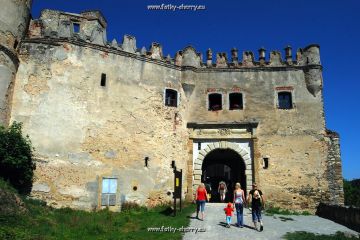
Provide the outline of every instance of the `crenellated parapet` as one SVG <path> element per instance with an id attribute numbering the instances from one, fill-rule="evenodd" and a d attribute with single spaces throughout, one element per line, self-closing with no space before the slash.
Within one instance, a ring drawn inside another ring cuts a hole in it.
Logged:
<path id="1" fill-rule="evenodd" d="M 208 68 L 220 69 L 225 68 L 242 68 L 265 67 L 280 67 L 295 66 L 320 65 L 319 46 L 314 44 L 308 46 L 297 51 L 295 61 L 293 59 L 291 46 L 285 46 L 284 59 L 280 51 L 270 51 L 267 59 L 266 49 L 262 47 L 258 50 L 259 54 L 257 59 L 252 51 L 243 51 L 240 60 L 238 48 L 231 48 L 229 56 L 227 52 L 219 52 L 215 54 L 215 59 L 213 59 L 213 53 L 211 49 L 206 50 L 205 60 L 202 59 L 202 54 L 196 51 L 193 47 L 189 46 L 177 52 L 172 59 L 170 55 L 164 56 L 162 44 L 156 43 L 152 43 L 148 50 L 144 47 L 140 48 L 136 47 L 136 37 L 128 35 L 123 36 L 121 45 L 115 38 L 110 42 L 107 41 L 106 32 L 107 23 L 100 11 L 86 11 L 78 14 L 49 10 L 43 10 L 39 19 L 32 20 L 30 26 L 28 36 L 31 39 L 47 38 L 56 39 L 68 39 L 85 42 L 110 48 L 138 55 L 172 64 L 181 67 Z"/>
<path id="2" fill-rule="evenodd" d="M 208 70 L 214 71 L 244 69 L 255 69 L 264 70 L 268 68 L 303 68 L 306 84 L 309 92 L 315 97 L 322 88 L 322 75 L 320 59 L 319 46 L 314 44 L 298 49 L 295 56 L 292 55 L 292 50 L 291 46 L 285 46 L 283 56 L 280 51 L 274 50 L 269 52 L 262 46 L 258 51 L 258 57 L 251 51 L 244 51 L 240 54 L 238 49 L 232 48 L 228 56 L 228 52 L 219 52 L 215 53 L 209 48 L 206 52 L 204 61 L 201 53 L 196 51 L 192 46 L 188 46 L 183 49 L 176 52 L 173 58 L 169 55 L 163 55 L 163 48 L 161 44 L 156 42 L 152 43 L 148 49 L 145 47 L 137 48 L 135 36 L 125 35 L 120 44 L 115 38 L 110 42 L 107 41 L 106 32 L 107 23 L 100 11 L 86 11 L 78 14 L 49 10 L 43 10 L 39 19 L 31 21 L 28 34 L 28 39 L 47 39 L 51 41 L 59 40 L 64 41 L 68 40 L 74 43 L 89 44 L 105 50 L 118 52 L 130 56 L 138 57 L 164 65 L 171 65 L 175 67 L 187 69 Z"/>

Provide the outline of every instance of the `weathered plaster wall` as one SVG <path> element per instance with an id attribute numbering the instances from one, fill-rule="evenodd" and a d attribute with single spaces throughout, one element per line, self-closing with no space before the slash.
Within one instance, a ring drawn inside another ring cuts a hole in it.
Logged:
<path id="1" fill-rule="evenodd" d="M 308 91 L 304 71 L 296 69 L 288 69 L 284 71 L 263 71 L 259 70 L 251 71 L 213 71 L 196 73 L 189 71 L 185 71 L 182 76 L 182 81 L 196 84 L 188 107 L 187 118 L 188 122 L 237 122 L 258 121 L 259 123 L 256 133 L 258 141 L 258 151 L 260 155 L 256 159 L 255 178 L 271 202 L 276 205 L 290 207 L 294 209 L 315 208 L 319 201 L 327 201 L 329 186 L 326 178 L 327 144 L 324 137 L 325 131 L 325 125 L 321 92 L 314 96 Z M 277 92 L 285 87 L 292 90 L 294 108 L 289 110 L 277 109 Z M 212 92 L 221 93 L 223 97 L 223 110 L 217 111 L 207 111 L 207 94 Z M 239 92 L 243 94 L 244 104 L 244 110 L 229 110 L 228 95 L 232 92 Z M 269 157 L 269 169 L 263 169 L 262 157 Z"/>
<path id="2" fill-rule="evenodd" d="M 26 32 L 28 26 L 27 25 L 30 18 L 30 13 L 31 0 L 0 0 L 1 11 L 0 18 L 0 44 L 8 47 L 9 48 L 13 48 L 15 40 L 20 41 L 23 37 Z"/>
<path id="3" fill-rule="evenodd" d="M 9 98 L 11 98 L 12 90 L 12 84 L 16 71 L 18 62 L 17 61 L 16 52 L 15 48 L 17 47 L 19 41 L 23 38 L 26 31 L 30 16 L 29 11 L 30 13 L 31 0 L 0 0 L 1 9 L 0 10 L 0 125 L 7 125 L 8 115 L 11 107 L 9 104 Z"/>
<path id="4" fill-rule="evenodd" d="M 16 67 L 11 58 L 6 53 L 6 51 L 1 51 L 0 49 L 0 125 L 6 125 L 7 123 L 7 116 L 9 107 L 8 102 L 9 95 L 10 93 L 11 83 L 14 78 L 16 70 Z"/>
<path id="5" fill-rule="evenodd" d="M 181 72 L 174 69 L 92 49 L 64 43 L 58 46 L 48 46 L 40 44 L 24 44 L 21 59 L 22 63 L 18 71 L 13 104 L 12 120 L 24 122 L 24 131 L 31 136 L 39 160 L 33 193 L 53 204 L 64 206 L 77 206 L 83 208 L 91 208 L 98 204 L 97 192 L 99 177 L 119 177 L 119 191 L 122 201 L 136 200 L 142 203 L 149 203 L 165 201 L 171 199 L 164 195 L 172 189 L 173 179 L 171 160 L 176 160 L 178 168 L 186 169 L 186 154 L 177 154 L 186 151 L 187 130 L 184 123 L 181 119 L 186 109 L 184 96 L 179 81 Z M 165 87 L 176 89 L 180 92 L 180 106 L 176 108 L 163 106 L 163 92 Z M 100 86 L 101 73 L 106 73 L 107 80 L 105 87 Z M 144 168 L 144 159 L 147 155 L 150 159 L 148 168 Z M 133 186 L 137 186 L 138 190 L 133 192 Z"/>

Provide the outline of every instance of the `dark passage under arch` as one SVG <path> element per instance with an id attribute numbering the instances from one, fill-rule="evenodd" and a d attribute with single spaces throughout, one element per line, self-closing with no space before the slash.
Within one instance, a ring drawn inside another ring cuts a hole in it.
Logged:
<path id="1" fill-rule="evenodd" d="M 228 202 L 232 202 L 232 195 L 234 188 L 236 182 L 239 182 L 246 194 L 246 183 L 245 168 L 245 164 L 243 160 L 239 154 L 234 151 L 230 149 L 215 149 L 206 155 L 202 165 L 202 180 L 206 185 L 208 190 L 211 186 L 211 198 L 210 202 L 220 202 L 218 191 L 218 185 L 220 181 L 225 181 L 228 188 L 228 192 L 225 201 Z"/>

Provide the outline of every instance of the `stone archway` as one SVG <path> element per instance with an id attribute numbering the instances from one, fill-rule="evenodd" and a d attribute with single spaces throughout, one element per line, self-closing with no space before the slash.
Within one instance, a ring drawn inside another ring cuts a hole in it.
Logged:
<path id="1" fill-rule="evenodd" d="M 206 156 L 211 152 L 216 149 L 230 149 L 236 152 L 243 160 L 245 164 L 246 185 L 246 189 L 250 189 L 251 183 L 252 185 L 253 175 L 253 170 L 251 157 L 249 153 L 238 145 L 236 143 L 224 141 L 220 141 L 218 142 L 208 143 L 206 147 L 203 149 L 199 151 L 198 157 L 194 160 L 193 181 L 193 189 L 197 189 L 195 188 L 201 183 L 202 175 L 202 168 L 203 162 Z"/>

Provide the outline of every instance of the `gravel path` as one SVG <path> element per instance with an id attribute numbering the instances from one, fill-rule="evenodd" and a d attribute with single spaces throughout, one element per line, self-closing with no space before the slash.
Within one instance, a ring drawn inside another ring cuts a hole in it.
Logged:
<path id="1" fill-rule="evenodd" d="M 333 234 L 339 231 L 351 234 L 352 235 L 357 235 L 357 232 L 329 220 L 315 216 L 298 216 L 290 215 L 284 216 L 280 215 L 268 216 L 263 215 L 264 231 L 258 232 L 253 229 L 253 224 L 251 218 L 251 213 L 248 209 L 244 209 L 244 214 L 245 228 L 239 228 L 234 225 L 236 222 L 236 215 L 232 217 L 232 225 L 229 229 L 225 227 L 225 215 L 223 211 L 225 204 L 221 203 L 207 203 L 205 209 L 205 220 L 202 221 L 195 218 L 196 214 L 194 213 L 191 217 L 190 228 L 196 228 L 203 229 L 203 232 L 189 232 L 185 234 L 183 240 L 196 239 L 216 240 L 239 239 L 264 240 L 279 240 L 282 236 L 288 232 L 302 231 L 311 232 L 319 234 Z"/>

